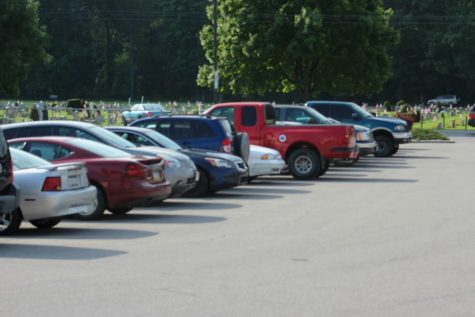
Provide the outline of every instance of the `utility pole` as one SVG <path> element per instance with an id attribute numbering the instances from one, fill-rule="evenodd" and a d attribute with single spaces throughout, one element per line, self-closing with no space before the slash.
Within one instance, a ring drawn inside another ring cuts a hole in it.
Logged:
<path id="1" fill-rule="evenodd" d="M 213 0 L 213 71 L 214 77 L 213 94 L 213 98 L 214 104 L 218 102 L 219 77 L 218 68 L 218 37 L 217 30 L 218 26 L 217 22 L 218 18 L 218 5 L 217 0 Z"/>

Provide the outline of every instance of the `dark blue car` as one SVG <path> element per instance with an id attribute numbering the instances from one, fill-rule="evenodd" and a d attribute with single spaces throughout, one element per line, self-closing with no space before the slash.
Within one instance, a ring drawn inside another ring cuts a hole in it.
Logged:
<path id="1" fill-rule="evenodd" d="M 240 185 L 240 183 L 247 179 L 248 174 L 248 170 L 242 159 L 236 156 L 209 151 L 184 149 L 179 145 L 167 137 L 151 129 L 136 127 L 129 127 L 105 127 L 109 130 L 139 146 L 157 146 L 165 148 L 177 150 L 189 156 L 193 161 L 197 167 L 199 172 L 199 180 L 195 188 L 185 194 L 185 196 L 194 197 L 200 197 L 227 188 L 231 188 Z"/>
<path id="2" fill-rule="evenodd" d="M 129 126 L 134 126 L 152 129 L 168 137 L 185 148 L 203 149 L 232 154 L 240 156 L 246 163 L 249 157 L 250 148 L 249 139 L 246 133 L 236 133 L 232 126 L 226 118 L 221 118 L 208 116 L 186 115 L 170 115 L 166 116 L 158 116 L 134 121 Z"/>

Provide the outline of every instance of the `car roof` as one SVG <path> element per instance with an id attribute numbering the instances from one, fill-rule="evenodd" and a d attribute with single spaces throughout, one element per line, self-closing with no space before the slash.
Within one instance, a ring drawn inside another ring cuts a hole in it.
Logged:
<path id="1" fill-rule="evenodd" d="M 105 129 L 110 130 L 118 130 L 129 131 L 133 131 L 137 132 L 146 133 L 151 131 L 151 129 L 141 127 L 131 126 L 106 126 Z"/>
<path id="2" fill-rule="evenodd" d="M 166 115 L 158 115 L 147 118 L 145 118 L 137 120 L 138 121 L 143 121 L 157 119 L 163 118 L 172 119 L 180 119 L 199 120 L 220 120 L 224 118 L 220 117 L 204 115 L 171 115 L 164 114 Z"/>
<path id="3" fill-rule="evenodd" d="M 73 137 L 69 137 L 51 136 L 42 136 L 44 137 L 39 136 L 37 137 L 30 137 L 16 138 L 8 140 L 8 143 L 18 142 L 29 141 L 51 141 L 57 143 L 62 143 L 69 140 L 74 139 Z"/>
<path id="4" fill-rule="evenodd" d="M 305 106 L 302 104 L 294 104 L 290 105 L 281 104 L 277 105 L 274 105 L 275 108 L 302 108 Z"/>
<path id="5" fill-rule="evenodd" d="M 319 100 L 317 101 L 307 101 L 307 104 L 325 104 L 338 105 L 342 105 L 355 104 L 354 102 L 348 101 L 337 101 L 323 100 Z"/>
<path id="6" fill-rule="evenodd" d="M 258 101 L 252 102 L 254 101 L 247 101 L 243 102 L 236 102 L 220 103 L 212 106 L 229 106 L 240 107 L 249 106 L 262 105 L 273 104 L 270 102 L 266 102 Z"/>
<path id="7" fill-rule="evenodd" d="M 4 124 L 3 123 L 2 128 L 5 130 L 11 128 L 17 128 L 33 126 L 61 126 L 78 127 L 88 129 L 92 128 L 97 126 L 91 123 L 83 122 L 79 121 L 61 120 L 49 120 L 47 121 L 36 121 L 16 123 Z"/>

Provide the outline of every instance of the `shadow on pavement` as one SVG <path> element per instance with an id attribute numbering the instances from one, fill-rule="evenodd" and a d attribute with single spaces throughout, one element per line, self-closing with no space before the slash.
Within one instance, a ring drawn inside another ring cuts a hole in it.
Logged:
<path id="1" fill-rule="evenodd" d="M 283 175 L 279 176 L 259 177 L 256 180 L 252 181 L 251 186 L 253 185 L 280 186 L 310 186 L 314 185 L 314 183 L 315 179 L 305 180 L 301 180 L 295 179 L 291 176 L 288 176 Z"/>
<path id="2" fill-rule="evenodd" d="M 94 229 L 86 228 L 63 228 L 60 227 L 46 230 L 42 230 L 35 228 L 30 228 L 20 229 L 18 233 L 15 237 L 22 238 L 48 239 L 83 239 L 87 240 L 96 239 L 111 239 L 115 240 L 138 239 L 157 235 L 157 232 L 136 230 L 120 229 L 111 229 L 99 228 L 101 229 L 93 228 Z M 78 224 L 82 223 L 87 226 L 87 222 L 67 220 Z"/>
<path id="3" fill-rule="evenodd" d="M 206 198 L 210 200 L 219 199 L 237 199 L 256 200 L 266 200 L 283 198 L 284 196 L 268 194 L 259 194 L 243 193 L 239 193 L 230 191 L 228 192 L 218 192 L 213 195 Z"/>
<path id="4" fill-rule="evenodd" d="M 294 189 L 279 188 L 275 187 L 270 188 L 255 186 L 245 186 L 243 187 L 233 188 L 231 193 L 245 193 L 249 193 L 252 195 L 256 193 L 261 194 L 304 194 L 311 193 L 310 191 Z"/>
<path id="5" fill-rule="evenodd" d="M 418 181 L 419 180 L 411 179 L 400 179 L 378 178 L 362 178 L 340 177 L 334 177 L 328 176 L 330 177 L 323 176 L 325 177 L 320 178 L 320 182 L 336 182 L 357 183 L 417 183 Z"/>
<path id="6" fill-rule="evenodd" d="M 143 210 L 138 210 L 125 215 L 117 215 L 105 214 L 101 219 L 96 221 L 100 223 L 132 223 L 155 224 L 197 224 L 210 223 L 221 222 L 227 219 L 223 217 L 204 216 L 181 214 L 178 215 L 174 214 L 150 214 L 138 213 Z"/>
<path id="7" fill-rule="evenodd" d="M 194 210 L 212 210 L 235 209 L 243 206 L 238 204 L 224 203 L 211 203 L 208 201 L 202 201 L 198 200 L 203 198 L 177 198 L 181 200 L 172 199 L 163 201 L 164 202 L 134 209 L 131 213 L 138 209 L 154 210 L 156 209 L 160 211 L 171 211 L 187 209 Z M 206 200 L 209 197 L 205 197 Z"/>
<path id="8" fill-rule="evenodd" d="M 89 248 L 54 246 L 19 244 L 0 244 L 0 258 L 34 259 L 45 260 L 91 260 L 104 258 L 126 254 L 127 252 L 115 250 Z"/>

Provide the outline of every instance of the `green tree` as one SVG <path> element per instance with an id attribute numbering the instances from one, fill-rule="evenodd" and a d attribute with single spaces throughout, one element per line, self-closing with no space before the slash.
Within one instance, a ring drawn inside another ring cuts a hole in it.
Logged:
<path id="1" fill-rule="evenodd" d="M 1 72 L 0 81 L 0 94 L 16 96 L 20 94 L 19 86 L 21 81 L 27 76 L 30 67 L 33 63 L 44 62 L 48 59 L 45 50 L 45 44 L 47 41 L 47 35 L 44 27 L 40 26 L 38 14 L 38 1 L 32 0 L 2 0 L 0 3 L 0 65 Z"/>
<path id="2" fill-rule="evenodd" d="M 322 0 L 317 2 L 309 0 L 220 0 L 218 26 L 219 42 L 218 47 L 219 67 L 221 91 L 236 94 L 248 95 L 253 93 L 264 94 L 268 92 L 298 92 L 302 101 L 321 93 L 355 95 L 370 95 L 380 90 L 389 75 L 391 61 L 387 51 L 389 46 L 397 42 L 397 32 L 388 25 L 392 10 L 383 10 L 381 0 L 348 1 L 340 0 Z M 202 65 L 199 70 L 198 85 L 211 87 L 213 80 L 212 63 L 213 39 L 211 25 L 205 25 L 201 32 L 201 41 L 209 64 Z M 208 6 L 208 16 L 212 21 L 211 6 Z"/>

